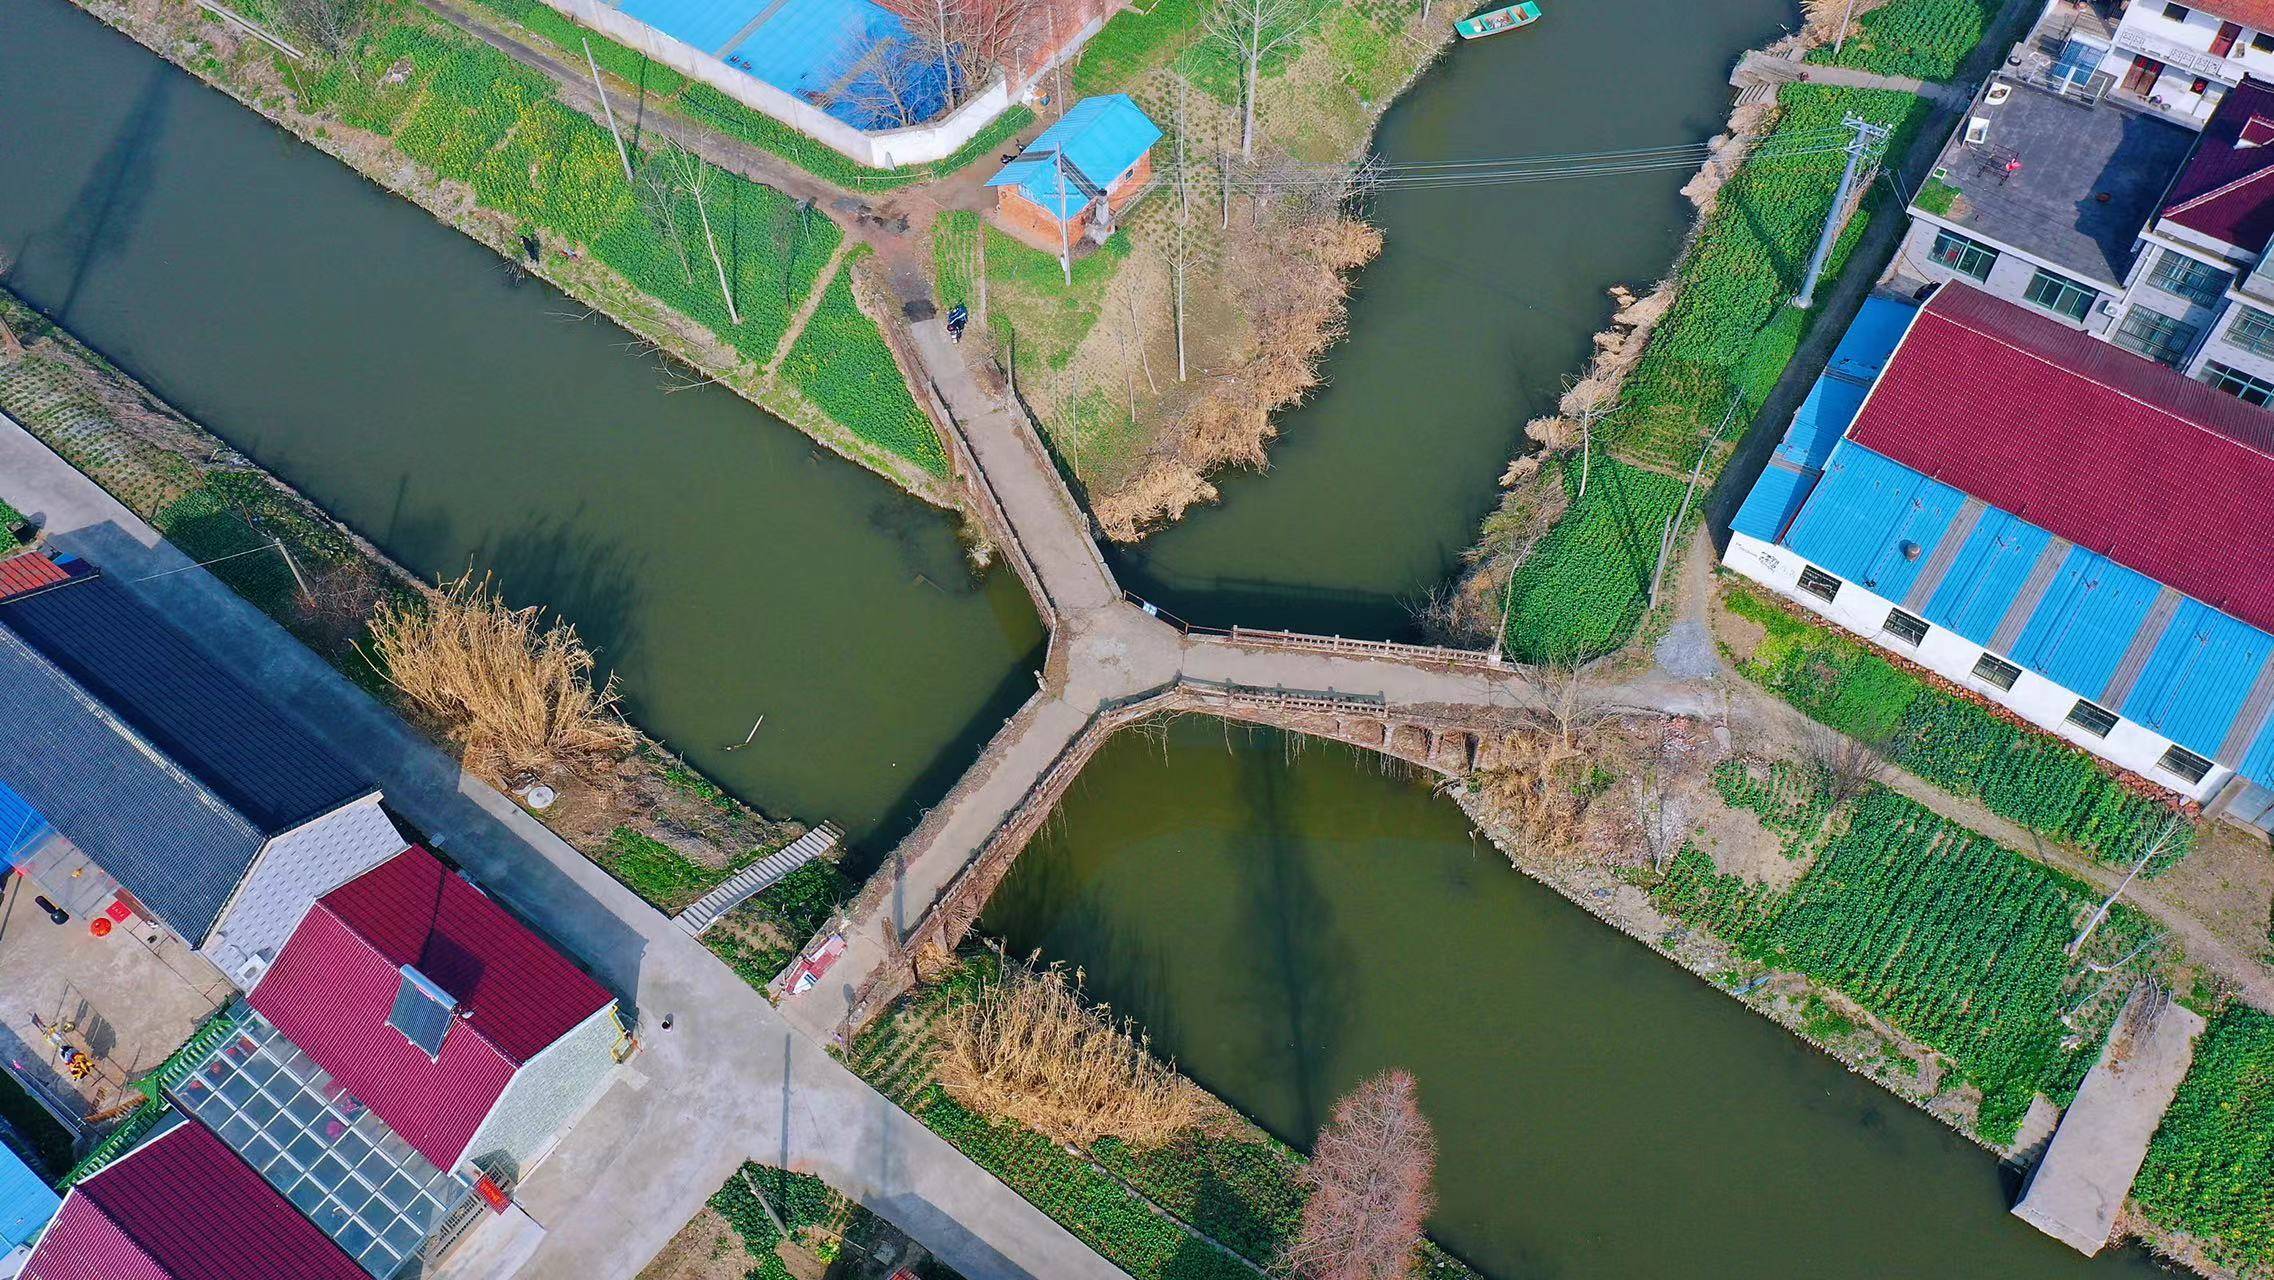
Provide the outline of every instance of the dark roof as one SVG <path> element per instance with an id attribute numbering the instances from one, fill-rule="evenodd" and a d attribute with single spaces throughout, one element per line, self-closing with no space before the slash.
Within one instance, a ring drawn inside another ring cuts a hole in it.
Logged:
<path id="1" fill-rule="evenodd" d="M 450 1169 L 519 1067 L 613 1000 L 603 987 L 424 849 L 415 846 L 318 899 L 249 998 L 252 1005 L 344 1087 L 437 1166 Z M 433 1058 L 387 1022 L 401 987 L 403 966 L 412 968 L 455 1000 L 456 1015 Z"/>
<path id="2" fill-rule="evenodd" d="M 369 776 L 353 768 L 117 584 L 96 575 L 71 584 L 0 602 L 0 630 L 10 631 L 100 701 L 122 725 L 156 749 L 259 832 L 274 836 L 375 790 Z"/>
<path id="3" fill-rule="evenodd" d="M 24 1280 L 243 1280 L 253 1277 L 291 1277 L 295 1280 L 370 1280 L 363 1270 L 215 1135 L 193 1119 L 185 1119 L 75 1186 L 23 1271 Z"/>
<path id="4" fill-rule="evenodd" d="M 1855 442 L 2258 627 L 2274 631 L 2274 542 L 2263 533 L 2274 518 L 2274 415 L 2051 320 L 1962 284 L 1945 284 L 1920 312 L 1849 430 Z"/>
<path id="5" fill-rule="evenodd" d="M 2203 130 L 2194 153 L 2171 186 L 2160 216 L 2199 233 L 2255 253 L 2274 237 L 2274 147 L 2263 144 L 2267 122 L 2274 121 L 2274 88 L 2248 77 L 2223 97 Z"/>
<path id="6" fill-rule="evenodd" d="M 1939 166 L 1962 194 L 1940 218 L 2108 285 L 2123 283 L 2134 253 L 2135 241 L 2194 140 L 2187 128 L 2105 104 L 2087 104 L 2009 81 L 1990 82 L 2011 87 L 2006 101 L 1994 106 L 1979 98 L 1940 156 Z M 1990 122 L 1984 142 L 1972 146 L 1965 141 L 1969 118 L 1986 116 Z"/>

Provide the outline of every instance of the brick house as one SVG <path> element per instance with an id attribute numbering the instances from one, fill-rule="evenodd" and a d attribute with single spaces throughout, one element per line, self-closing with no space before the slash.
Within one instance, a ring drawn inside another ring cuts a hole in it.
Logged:
<path id="1" fill-rule="evenodd" d="M 1039 240 L 1053 244 L 1089 237 L 1103 242 L 1120 214 L 1142 193 L 1154 174 L 1149 150 L 1163 133 L 1125 93 L 1086 98 L 1067 111 L 986 184 L 998 191 L 998 217 Z"/>

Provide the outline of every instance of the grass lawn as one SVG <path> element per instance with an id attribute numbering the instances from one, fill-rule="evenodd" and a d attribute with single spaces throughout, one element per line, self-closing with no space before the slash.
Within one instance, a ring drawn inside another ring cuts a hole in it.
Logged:
<path id="1" fill-rule="evenodd" d="M 1122 9 L 1085 45 L 1072 73 L 1073 96 L 1080 97 L 1126 90 L 1144 74 L 1172 60 L 1200 34 L 1204 0 L 1153 0 L 1152 4 Z"/>
<path id="2" fill-rule="evenodd" d="M 1073 264 L 1073 284 L 1068 286 L 1057 255 L 1032 248 L 990 224 L 985 236 L 991 326 L 1009 326 L 1015 333 L 1020 362 L 1037 360 L 1061 369 L 1098 320 L 1102 300 L 1115 273 L 1130 253 L 1128 233 L 1119 233 Z"/>

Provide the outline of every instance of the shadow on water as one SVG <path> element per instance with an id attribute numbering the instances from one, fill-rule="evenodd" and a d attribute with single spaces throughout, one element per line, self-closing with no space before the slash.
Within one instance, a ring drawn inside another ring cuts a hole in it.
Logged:
<path id="1" fill-rule="evenodd" d="M 68 263 L 66 282 L 48 312 L 61 323 L 68 324 L 83 287 L 101 258 L 132 237 L 149 193 L 148 159 L 157 138 L 164 132 L 170 112 L 171 70 L 155 62 L 143 76 L 128 116 L 96 160 L 65 215 L 46 231 L 27 236 L 14 260 L 20 260 L 36 248 L 62 256 Z"/>

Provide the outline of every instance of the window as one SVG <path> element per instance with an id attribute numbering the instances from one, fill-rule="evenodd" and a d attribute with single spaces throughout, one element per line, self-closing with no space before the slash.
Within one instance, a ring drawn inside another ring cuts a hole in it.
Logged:
<path id="1" fill-rule="evenodd" d="M 2171 21 L 2184 22 L 2190 15 L 2190 11 L 2186 6 L 2176 3 L 2166 3 L 2163 8 L 2163 16 Z"/>
<path id="2" fill-rule="evenodd" d="M 2274 34 L 2263 32 L 2258 32 L 2253 34 L 2250 44 L 2252 50 L 2259 53 L 2274 52 Z"/>
<path id="3" fill-rule="evenodd" d="M 2209 86 L 2209 81 L 2201 76 L 2191 80 L 2189 92 L 2200 95 L 2206 92 Z"/>
<path id="4" fill-rule="evenodd" d="M 2046 269 L 2038 268 L 2025 292 L 2025 299 L 2048 310 L 2082 322 L 2098 296 L 2095 290 Z"/>
<path id="5" fill-rule="evenodd" d="M 2079 699 L 2065 718 L 2068 723 L 2080 728 L 2096 737 L 2106 737 L 2119 721 L 2120 717 L 2114 713 L 2087 700 Z"/>
<path id="6" fill-rule="evenodd" d="M 2231 273 L 2183 254 L 2165 248 L 2160 252 L 2149 282 L 2159 289 L 2205 306 L 2215 306 L 2233 281 Z"/>
<path id="7" fill-rule="evenodd" d="M 2212 761 L 2174 744 L 2159 758 L 2158 767 L 2181 778 L 2190 785 L 2200 783 L 2212 767 Z"/>
<path id="8" fill-rule="evenodd" d="M 2011 690 L 2021 673 L 2020 668 L 1989 653 L 1985 652 L 1975 664 L 1972 675 L 2002 690 Z"/>
<path id="9" fill-rule="evenodd" d="M 437 1057 L 454 1017 L 455 1001 L 437 985 L 409 965 L 400 967 L 400 982 L 387 1022 L 432 1059 Z"/>
<path id="10" fill-rule="evenodd" d="M 2235 317 L 2225 333 L 2225 340 L 2231 344 L 2259 354 L 2274 357 L 2274 314 L 2252 307 L 2237 305 Z"/>
<path id="11" fill-rule="evenodd" d="M 1998 257 L 1998 252 L 1990 247 L 1948 230 L 1940 230 L 1937 235 L 1932 252 L 1936 261 L 1978 281 L 1986 281 Z"/>
<path id="12" fill-rule="evenodd" d="M 1828 602 L 1834 600 L 1842 585 L 1840 580 L 1812 566 L 1804 566 L 1798 583 L 1801 589 Z"/>
<path id="13" fill-rule="evenodd" d="M 2171 365 L 2181 364 L 2196 335 L 2196 327 L 2136 304 L 2126 315 L 2113 337 L 2116 344 L 2141 356 Z"/>
<path id="14" fill-rule="evenodd" d="M 1930 629 L 1926 621 L 1900 609 L 1892 609 L 1883 625 L 1886 631 L 1908 644 L 1915 646 L 1922 642 Z"/>
<path id="15" fill-rule="evenodd" d="M 2202 377 L 2204 382 L 2216 389 L 2237 397 L 2252 405 L 2265 406 L 2274 400 L 2274 383 L 2213 360 L 2205 365 Z"/>

